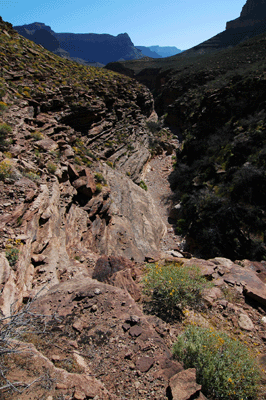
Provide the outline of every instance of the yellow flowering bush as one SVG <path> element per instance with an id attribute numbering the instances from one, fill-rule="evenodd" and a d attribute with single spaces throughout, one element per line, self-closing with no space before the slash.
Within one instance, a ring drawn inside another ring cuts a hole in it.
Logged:
<path id="1" fill-rule="evenodd" d="M 4 160 L 0 162 L 0 180 L 3 181 L 11 176 L 12 170 L 12 162 L 9 160 Z"/>
<path id="2" fill-rule="evenodd" d="M 185 266 L 180 263 L 173 263 L 166 265 L 154 264 L 146 265 L 146 272 L 143 278 L 144 293 L 150 296 L 154 311 L 158 311 L 159 314 L 166 313 L 173 318 L 183 309 L 188 306 L 195 307 L 200 306 L 201 302 L 201 294 L 203 290 L 210 285 L 210 284 L 201 273 L 199 268 L 195 266 Z"/>
<path id="3" fill-rule="evenodd" d="M 9 262 L 10 266 L 13 267 L 15 266 L 18 260 L 19 256 L 19 249 L 18 247 L 22 246 L 22 243 L 20 239 L 16 239 L 16 240 L 9 239 L 8 242 L 5 247 L 5 253 L 6 257 Z"/>
<path id="4" fill-rule="evenodd" d="M 260 378 L 259 366 L 257 364 L 255 359 L 246 346 L 237 340 L 233 339 L 226 334 L 212 329 L 193 326 L 189 326 L 183 334 L 179 336 L 177 341 L 173 347 L 173 352 L 174 356 L 184 363 L 184 368 L 196 368 L 197 372 L 197 382 L 202 385 L 202 390 L 205 395 L 216 399 L 237 400 L 248 400 L 255 399 L 258 392 L 258 385 Z"/>

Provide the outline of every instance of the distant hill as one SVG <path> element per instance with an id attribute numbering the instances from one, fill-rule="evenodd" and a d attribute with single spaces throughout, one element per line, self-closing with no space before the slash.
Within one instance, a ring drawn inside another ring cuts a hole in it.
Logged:
<path id="1" fill-rule="evenodd" d="M 155 52 L 161 56 L 162 57 L 169 57 L 178 54 L 182 52 L 183 51 L 179 49 L 174 46 L 163 46 L 163 47 L 156 45 L 152 45 L 154 46 L 149 46 L 149 48 L 150 50 Z"/>
<path id="2" fill-rule="evenodd" d="M 124 60 L 139 59 L 143 57 L 142 53 L 133 44 L 128 34 L 125 33 L 114 36 L 107 34 L 99 34 L 89 33 L 85 34 L 67 33 L 56 33 L 48 26 L 43 23 L 36 22 L 31 24 L 20 26 L 15 26 L 14 29 L 23 36 L 29 39 L 51 51 L 66 58 L 71 58 L 84 64 L 90 63 L 97 63 L 106 64 L 109 62 L 120 60 Z"/>
<path id="3" fill-rule="evenodd" d="M 153 58 L 162 58 L 172 56 L 180 53 L 183 50 L 178 49 L 174 46 L 170 47 L 171 46 L 167 46 L 163 47 L 156 45 L 152 46 L 135 46 L 140 50 L 141 50 L 143 55 Z"/>
<path id="4" fill-rule="evenodd" d="M 153 58 L 162 58 L 162 56 L 161 56 L 157 53 L 155 51 L 151 51 L 149 47 L 143 46 L 136 46 L 136 48 L 140 50 L 144 56 L 147 56 Z"/>

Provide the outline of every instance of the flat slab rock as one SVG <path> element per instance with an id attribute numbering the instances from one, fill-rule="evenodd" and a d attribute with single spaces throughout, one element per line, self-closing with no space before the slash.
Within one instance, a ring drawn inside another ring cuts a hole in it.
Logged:
<path id="1" fill-rule="evenodd" d="M 266 286 L 259 278 L 256 272 L 249 268 L 234 265 L 229 273 L 223 277 L 225 282 L 229 282 L 234 284 L 238 284 L 243 286 L 245 294 L 250 297 L 264 305 L 266 305 Z"/>

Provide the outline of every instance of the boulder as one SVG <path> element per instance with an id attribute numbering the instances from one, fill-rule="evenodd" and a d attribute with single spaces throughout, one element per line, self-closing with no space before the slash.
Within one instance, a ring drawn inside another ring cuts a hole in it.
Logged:
<path id="1" fill-rule="evenodd" d="M 169 386 L 172 400 L 188 400 L 200 395 L 201 385 L 197 384 L 196 379 L 196 368 L 192 368 L 180 372 L 172 377 L 170 380 Z"/>
<path id="2" fill-rule="evenodd" d="M 239 315 L 239 317 L 238 324 L 241 329 L 248 331 L 253 331 L 254 329 L 254 325 L 250 318 L 245 314 L 243 313 Z"/>

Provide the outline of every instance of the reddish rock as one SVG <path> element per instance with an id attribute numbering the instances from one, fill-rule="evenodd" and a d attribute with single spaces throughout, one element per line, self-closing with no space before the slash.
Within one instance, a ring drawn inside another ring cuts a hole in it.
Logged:
<path id="1" fill-rule="evenodd" d="M 72 184 L 77 191 L 90 198 L 92 197 L 92 196 L 96 191 L 96 186 L 93 177 L 91 173 L 87 168 L 80 178 L 79 178 L 73 181 Z"/>
<path id="2" fill-rule="evenodd" d="M 194 265 L 198 267 L 203 275 L 207 277 L 211 277 L 213 273 L 215 273 L 217 266 L 214 262 L 207 260 L 192 258 L 190 259 L 182 259 L 183 264 L 189 266 L 194 266 Z"/>
<path id="3" fill-rule="evenodd" d="M 231 270 L 230 273 L 224 276 L 224 281 L 233 284 L 241 284 L 244 288 L 244 294 L 254 299 L 264 305 L 266 305 L 266 287 L 264 283 L 259 279 L 256 272 L 248 268 L 246 268 L 235 265 Z"/>
<path id="4" fill-rule="evenodd" d="M 118 272 L 114 274 L 108 279 L 108 283 L 126 290 L 132 297 L 135 301 L 139 301 L 141 297 L 141 290 L 139 286 L 133 279 L 132 275 L 132 271 L 131 269 L 127 269 Z"/>
<path id="5" fill-rule="evenodd" d="M 75 168 L 72 164 L 68 164 L 68 174 L 71 182 L 79 178 L 79 175 Z"/>
<path id="6" fill-rule="evenodd" d="M 196 383 L 196 368 L 192 368 L 180 372 L 172 377 L 170 380 L 169 386 L 171 394 L 173 400 L 189 400 L 194 396 L 193 398 L 200 395 L 201 385 Z"/>
<path id="7" fill-rule="evenodd" d="M 51 139 L 43 139 L 38 141 L 37 140 L 36 144 L 38 147 L 45 151 L 53 151 L 57 149 L 58 148 L 58 144 L 54 141 Z"/>
<path id="8" fill-rule="evenodd" d="M 110 277 L 117 272 L 122 270 L 126 268 L 133 268 L 134 264 L 130 261 L 127 259 L 120 256 L 119 257 L 113 256 L 107 257 L 109 256 L 101 256 L 97 261 L 95 268 L 93 272 L 92 278 L 95 279 L 99 280 L 101 282 L 108 282 Z"/>
<path id="9" fill-rule="evenodd" d="M 139 371 L 144 373 L 145 372 L 149 371 L 149 369 L 153 366 L 154 362 L 154 359 L 150 357 L 141 357 L 137 359 L 136 363 L 136 367 Z"/>
<path id="10" fill-rule="evenodd" d="M 135 325 L 131 327 L 129 331 L 130 336 L 135 337 L 137 337 L 141 335 L 143 331 L 141 327 L 139 325 Z"/>
<path id="11" fill-rule="evenodd" d="M 205 290 L 203 294 L 203 298 L 211 305 L 213 305 L 216 300 L 223 297 L 223 294 L 220 288 L 216 287 L 213 287 L 213 288 Z"/>

